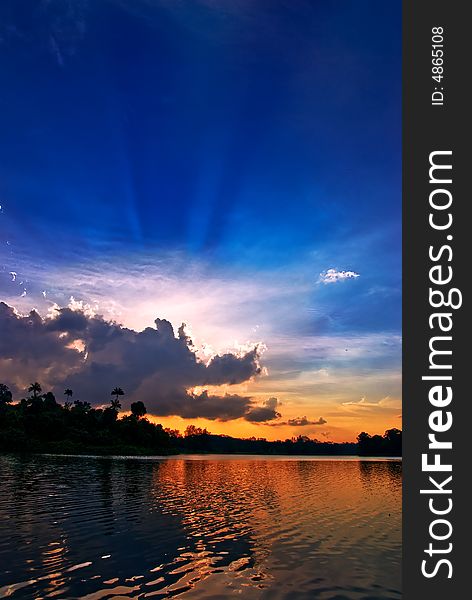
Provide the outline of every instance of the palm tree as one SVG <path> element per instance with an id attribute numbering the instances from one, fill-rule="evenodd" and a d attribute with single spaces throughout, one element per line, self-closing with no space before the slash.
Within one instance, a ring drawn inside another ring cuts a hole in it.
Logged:
<path id="1" fill-rule="evenodd" d="M 27 391 L 33 393 L 33 397 L 36 398 L 37 398 L 38 394 L 41 393 L 42 389 L 40 384 L 37 382 L 31 383 Z"/>
<path id="2" fill-rule="evenodd" d="M 114 410 L 120 410 L 121 408 L 121 404 L 119 400 L 118 401 L 119 396 L 123 396 L 124 395 L 124 391 L 120 387 L 116 387 L 112 390 L 111 395 L 116 397 L 115 398 L 115 399 L 111 401 L 111 405 Z"/>

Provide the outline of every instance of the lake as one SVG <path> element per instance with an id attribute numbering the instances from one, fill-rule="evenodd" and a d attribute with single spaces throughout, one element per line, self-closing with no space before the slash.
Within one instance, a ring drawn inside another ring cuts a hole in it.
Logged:
<path id="1" fill-rule="evenodd" d="M 400 460 L 346 458 L 235 456 L 182 456 L 167 458 L 119 458 L 44 456 L 0 456 L 0 597 L 37 599 L 48 598 L 80 598 L 90 600 L 132 598 L 186 598 L 208 600 L 229 598 L 283 600 L 373 600 L 401 598 L 401 522 L 402 466 Z"/>

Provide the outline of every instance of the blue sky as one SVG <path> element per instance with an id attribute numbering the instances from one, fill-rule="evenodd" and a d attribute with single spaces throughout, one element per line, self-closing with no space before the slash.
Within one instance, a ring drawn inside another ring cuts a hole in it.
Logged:
<path id="1" fill-rule="evenodd" d="M 152 323 L 151 315 L 188 322 L 197 339 L 214 348 L 255 341 L 265 343 L 268 374 L 249 390 L 257 396 L 276 395 L 291 414 L 326 411 L 323 393 L 299 384 L 302 378 L 321 369 L 331 370 L 340 382 L 338 404 L 363 400 L 374 404 L 399 395 L 401 312 L 401 2 L 346 1 L 254 2 L 243 0 L 57 2 L 4 3 L 0 8 L 0 62 L 4 80 L 0 111 L 1 297 L 21 310 L 35 307 L 44 315 L 53 305 L 80 302 L 138 329 Z M 370 340 L 366 350 L 340 362 L 329 349 Z M 356 273 L 327 282 L 321 275 L 329 269 Z M 344 392 L 343 376 L 360 375 Z M 269 382 L 285 373 L 283 388 Z"/>

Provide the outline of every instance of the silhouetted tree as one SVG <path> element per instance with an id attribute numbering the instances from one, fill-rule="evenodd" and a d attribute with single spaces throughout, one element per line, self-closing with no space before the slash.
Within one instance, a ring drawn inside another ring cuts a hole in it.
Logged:
<path id="1" fill-rule="evenodd" d="M 175 440 L 181 439 L 183 437 L 179 430 L 170 428 L 165 428 L 164 430 L 170 437 L 171 438 L 175 438 Z"/>
<path id="2" fill-rule="evenodd" d="M 119 397 L 124 395 L 124 391 L 119 387 L 115 387 L 112 391 L 110 395 L 115 396 L 115 399 L 111 401 L 111 405 L 113 409 L 117 411 L 121 409 L 121 404 L 119 400 L 118 399 Z"/>
<path id="3" fill-rule="evenodd" d="M 396 428 L 393 428 L 386 431 L 384 435 L 385 439 L 389 441 L 391 443 L 396 443 L 401 436 L 402 435 L 402 431 Z"/>
<path id="4" fill-rule="evenodd" d="M 72 397 L 73 393 L 72 389 L 68 388 L 67 387 L 64 391 L 64 395 L 69 399 Z"/>
<path id="5" fill-rule="evenodd" d="M 85 413 L 90 411 L 91 409 L 91 405 L 90 403 L 85 401 L 75 400 L 73 409 L 77 412 L 83 412 Z"/>
<path id="6" fill-rule="evenodd" d="M 383 436 L 377 435 L 371 436 L 365 432 L 360 433 L 357 438 L 359 455 L 368 456 L 368 455 L 377 456 L 400 456 L 402 452 L 402 432 L 395 428 L 386 431 Z"/>
<path id="7" fill-rule="evenodd" d="M 187 437 L 198 436 L 209 435 L 209 431 L 205 428 L 203 429 L 194 425 L 190 425 L 185 429 L 184 436 Z"/>
<path id="8" fill-rule="evenodd" d="M 185 448 L 191 451 L 204 452 L 210 451 L 210 445 L 212 437 L 210 433 L 206 428 L 203 429 L 190 424 L 185 430 L 184 434 L 185 444 Z"/>
<path id="9" fill-rule="evenodd" d="M 363 448 L 363 449 L 367 447 L 371 438 L 371 436 L 366 432 L 361 432 L 357 437 L 357 442 L 360 449 Z"/>
<path id="10" fill-rule="evenodd" d="M 44 396 L 44 404 L 45 408 L 49 409 L 53 409 L 57 407 L 58 405 L 55 398 L 54 394 L 50 391 L 48 391 Z"/>
<path id="11" fill-rule="evenodd" d="M 120 387 L 113 390 L 114 402 L 106 408 L 93 408 L 89 402 L 75 400 L 73 404 L 67 403 L 63 406 L 57 403 L 52 391 L 41 395 L 41 386 L 36 382 L 28 389 L 33 395 L 13 405 L 11 392 L 5 384 L 0 384 L 0 451 L 20 451 L 74 453 L 79 452 L 103 454 L 166 454 L 170 452 L 193 452 L 290 455 L 346 455 L 401 456 L 401 431 L 395 428 L 387 430 L 383 436 L 377 435 L 372 436 L 365 432 L 358 435 L 358 443 L 336 443 L 316 440 L 305 435 L 299 435 L 291 439 L 271 441 L 254 437 L 245 439 L 212 434 L 206 429 L 190 424 L 183 435 L 177 430 L 163 429 L 161 425 L 155 424 L 142 417 L 147 413 L 143 403 L 139 401 L 132 403 L 130 416 L 118 417 L 119 397 L 124 394 Z"/>
<path id="12" fill-rule="evenodd" d="M 402 453 L 402 431 L 396 428 L 393 428 L 386 431 L 384 435 L 385 440 L 388 445 L 388 449 L 391 454 L 399 457 Z"/>
<path id="13" fill-rule="evenodd" d="M 138 401 L 131 403 L 131 409 L 132 415 L 138 419 L 145 416 L 147 412 L 146 408 L 143 402 L 141 401 Z"/>
<path id="14" fill-rule="evenodd" d="M 33 382 L 35 383 L 31 383 L 27 391 L 31 393 L 33 393 L 33 397 L 36 398 L 38 397 L 38 394 L 40 394 L 42 390 L 41 385 L 37 382 Z"/>
<path id="15" fill-rule="evenodd" d="M 5 405 L 12 402 L 12 393 L 8 387 L 8 386 L 2 383 L 0 383 L 0 405 Z"/>

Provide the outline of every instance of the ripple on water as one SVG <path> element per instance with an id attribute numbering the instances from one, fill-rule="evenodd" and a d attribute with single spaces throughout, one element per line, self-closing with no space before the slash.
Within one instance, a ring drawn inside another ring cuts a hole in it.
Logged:
<path id="1" fill-rule="evenodd" d="M 153 460 L 39 456 L 31 457 L 0 457 L 0 598 L 78 598 L 96 600 L 103 598 L 161 598 L 178 596 L 206 600 L 238 595 L 250 599 L 313 599 L 325 600 L 400 599 L 401 537 L 401 461 L 285 460 L 257 457 L 184 459 Z"/>

